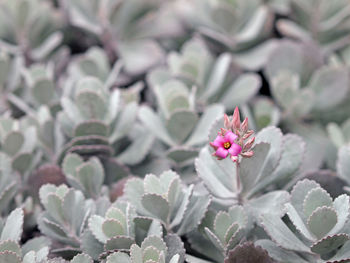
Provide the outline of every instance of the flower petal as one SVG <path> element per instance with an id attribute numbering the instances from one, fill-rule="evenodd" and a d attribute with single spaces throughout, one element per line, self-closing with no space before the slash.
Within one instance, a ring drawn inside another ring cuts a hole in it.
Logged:
<path id="1" fill-rule="evenodd" d="M 233 145 L 235 138 L 236 140 L 238 136 L 231 131 L 228 131 L 225 135 L 224 137 L 225 141 L 229 141 L 231 145 L 232 143 Z"/>
<path id="2" fill-rule="evenodd" d="M 223 145 L 225 141 L 225 140 L 222 136 L 218 135 L 214 141 L 210 144 L 211 146 L 219 148 L 219 147 L 223 147 Z"/>
<path id="3" fill-rule="evenodd" d="M 229 152 L 231 156 L 237 156 L 241 153 L 242 149 L 243 148 L 239 145 L 235 143 L 234 142 L 228 150 L 228 152 Z"/>
<path id="4" fill-rule="evenodd" d="M 220 147 L 216 150 L 216 151 L 215 155 L 220 158 L 222 159 L 226 158 L 228 154 L 228 150 L 224 149 L 226 148 Z"/>

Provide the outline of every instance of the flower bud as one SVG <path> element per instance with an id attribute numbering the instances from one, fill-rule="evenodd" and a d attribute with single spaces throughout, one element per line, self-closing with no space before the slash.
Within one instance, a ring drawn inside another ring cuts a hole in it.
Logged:
<path id="1" fill-rule="evenodd" d="M 224 125 L 226 129 L 231 129 L 232 123 L 231 125 L 231 121 L 230 121 L 228 116 L 225 114 L 224 115 Z"/>
<path id="2" fill-rule="evenodd" d="M 232 127 L 233 131 L 235 129 L 240 129 L 241 124 L 240 120 L 240 116 L 238 107 L 236 107 L 234 111 L 232 123 Z"/>
<path id="3" fill-rule="evenodd" d="M 242 123 L 241 128 L 242 132 L 245 132 L 243 133 L 247 132 L 248 128 L 248 118 L 246 117 Z"/>
<path id="4" fill-rule="evenodd" d="M 249 150 L 253 145 L 255 141 L 255 137 L 253 137 L 249 139 L 245 144 L 243 148 L 245 149 L 243 150 Z"/>
<path id="5" fill-rule="evenodd" d="M 245 135 L 243 137 L 244 140 L 248 139 L 254 132 L 252 130 L 248 130 L 250 131 L 247 131 Z"/>
<path id="6" fill-rule="evenodd" d="M 252 157 L 254 154 L 254 152 L 253 151 L 249 151 L 247 152 L 241 153 L 241 154 L 243 157 L 248 158 Z"/>

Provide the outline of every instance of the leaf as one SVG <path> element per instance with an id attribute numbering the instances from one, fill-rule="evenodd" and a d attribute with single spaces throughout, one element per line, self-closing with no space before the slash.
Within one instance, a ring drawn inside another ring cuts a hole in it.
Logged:
<path id="1" fill-rule="evenodd" d="M 167 144 L 171 146 L 172 146 L 176 145 L 168 133 L 166 129 L 158 115 L 155 114 L 149 107 L 145 106 L 141 106 L 139 112 L 139 117 L 142 122 L 148 130 L 149 130 L 156 136 L 160 139 Z"/>
<path id="2" fill-rule="evenodd" d="M 0 253 L 0 263 L 21 263 L 21 259 L 18 257 L 16 253 L 8 251 L 7 251 Z"/>
<path id="3" fill-rule="evenodd" d="M 285 249 L 292 250 L 299 252 L 303 252 L 310 253 L 310 249 L 298 239 L 295 235 L 285 224 L 278 215 L 273 215 L 265 214 L 260 217 L 262 226 L 267 233 L 275 243 Z"/>
<path id="4" fill-rule="evenodd" d="M 311 79 L 309 85 L 314 91 L 317 96 L 315 98 L 314 109 L 319 110 L 326 110 L 331 108 L 340 103 L 345 99 L 349 89 L 349 78 L 346 70 L 341 68 L 324 67 L 314 73 Z M 338 92 L 333 92 L 336 90 Z"/>
<path id="5" fill-rule="evenodd" d="M 77 255 L 69 262 L 74 263 L 93 263 L 93 261 L 91 257 L 89 255 L 85 254 L 79 254 Z"/>
<path id="6" fill-rule="evenodd" d="M 185 250 L 184 245 L 181 239 L 178 235 L 174 234 L 167 234 L 169 235 L 165 236 L 164 240 L 168 249 L 166 257 L 166 262 L 172 263 L 171 262 L 171 260 L 174 256 L 178 255 L 179 257 L 178 261 L 174 261 L 177 262 L 184 262 L 185 258 Z"/>
<path id="7" fill-rule="evenodd" d="M 18 243 L 14 241 L 10 240 L 8 240 L 0 242 L 0 253 L 7 251 L 13 252 L 17 254 L 18 257 L 20 257 L 22 256 L 22 252 L 20 247 Z"/>
<path id="8" fill-rule="evenodd" d="M 196 126 L 193 130 L 191 134 L 185 144 L 193 146 L 202 144 L 208 141 L 208 134 L 209 130 L 215 121 L 216 120 L 224 114 L 224 108 L 222 105 L 218 104 L 212 104 L 207 107 L 206 108 L 199 120 Z"/>
<path id="9" fill-rule="evenodd" d="M 270 151 L 270 145 L 266 143 L 260 143 L 255 145 L 253 149 L 254 153 L 254 155 L 250 158 L 243 158 L 243 159 L 240 165 L 240 175 L 243 189 L 242 191 L 243 193 L 247 192 L 253 188 L 258 176 L 259 172 L 263 167 L 264 163 L 266 163 L 266 157 Z"/>
<path id="10" fill-rule="evenodd" d="M 11 156 L 12 156 L 19 152 L 24 142 L 24 137 L 22 134 L 22 133 L 16 131 L 12 131 L 6 136 L 2 145 L 2 149 L 3 151 Z"/>
<path id="11" fill-rule="evenodd" d="M 220 240 L 209 228 L 205 227 L 204 230 L 206 234 L 206 235 L 208 238 L 214 245 L 219 251 L 223 253 L 225 249 L 225 247 L 224 245 Z"/>
<path id="12" fill-rule="evenodd" d="M 166 124 L 166 127 L 168 131 L 170 136 L 179 143 L 183 143 L 183 142 L 189 135 L 190 134 L 197 123 L 197 115 L 191 111 L 187 110 L 177 110 L 173 112 L 172 113 Z"/>
<path id="13" fill-rule="evenodd" d="M 17 242 L 19 242 L 21 238 L 23 230 L 23 223 L 24 217 L 23 210 L 22 208 L 18 208 L 14 210 L 13 210 L 7 218 L 1 234 L 1 240 L 11 240 Z"/>
<path id="14" fill-rule="evenodd" d="M 108 239 L 108 238 L 102 229 L 102 226 L 105 220 L 103 217 L 96 215 L 94 215 L 90 217 L 89 222 L 89 229 L 95 238 L 102 243 L 105 243 Z"/>
<path id="15" fill-rule="evenodd" d="M 131 245 L 134 243 L 134 239 L 130 237 L 124 236 L 116 236 L 107 240 L 104 247 L 105 250 L 114 250 L 119 249 L 121 250 L 130 249 Z"/>
<path id="16" fill-rule="evenodd" d="M 279 43 L 278 41 L 274 39 L 270 39 L 260 44 L 255 47 L 251 48 L 247 51 L 236 53 L 233 54 L 233 61 L 244 68 L 245 69 L 252 71 L 257 71 L 267 63 L 271 52 L 277 47 Z"/>
<path id="17" fill-rule="evenodd" d="M 94 236 L 90 230 L 86 229 L 83 234 L 81 244 L 84 252 L 89 254 L 94 260 L 98 260 L 99 259 L 99 255 L 104 251 L 103 244 L 98 241 Z"/>
<path id="18" fill-rule="evenodd" d="M 226 109 L 231 110 L 238 106 L 242 105 L 246 103 L 254 97 L 260 88 L 262 83 L 260 78 L 258 75 L 251 73 L 246 73 L 239 76 L 223 95 L 221 101 L 224 105 Z"/>
<path id="19" fill-rule="evenodd" d="M 299 214 L 306 223 L 306 218 L 304 214 L 300 212 L 303 211 L 303 207 L 305 198 L 307 195 L 312 189 L 320 187 L 315 181 L 307 180 L 309 179 L 303 179 L 305 180 L 298 181 L 294 186 L 291 192 L 291 203 L 294 207 Z"/>
<path id="20" fill-rule="evenodd" d="M 127 254 L 120 252 L 115 252 L 107 257 L 107 259 L 106 263 L 116 263 L 121 262 L 126 263 L 130 263 L 132 262 L 130 258 Z M 137 261 L 136 263 L 138 263 Z"/>
<path id="21" fill-rule="evenodd" d="M 76 173 L 76 168 L 82 164 L 84 162 L 82 158 L 77 154 L 67 154 L 64 159 L 62 164 L 62 168 L 65 174 L 68 175 L 68 174 L 75 175 Z"/>
<path id="22" fill-rule="evenodd" d="M 114 236 L 126 235 L 125 230 L 122 225 L 118 220 L 114 219 L 108 219 L 104 221 L 102 225 L 102 229 L 105 235 L 109 238 L 116 237 Z"/>
<path id="23" fill-rule="evenodd" d="M 188 149 L 179 147 L 175 147 L 166 152 L 167 157 L 177 163 L 181 163 L 189 161 L 194 159 L 198 155 L 198 151 L 199 150 L 190 148 Z"/>
<path id="24" fill-rule="evenodd" d="M 286 204 L 285 205 L 285 209 L 288 216 L 291 221 L 298 231 L 309 240 L 315 240 L 315 238 L 313 234 L 309 231 L 308 227 L 304 222 L 294 207 L 289 203 L 288 203 Z"/>
<path id="25" fill-rule="evenodd" d="M 211 73 L 208 80 L 207 87 L 205 91 L 201 97 L 205 99 L 207 99 L 212 96 L 218 93 L 223 85 L 232 60 L 231 56 L 232 55 L 228 53 L 224 53 L 219 56 L 214 65 Z"/>
<path id="26" fill-rule="evenodd" d="M 74 135 L 77 136 L 87 136 L 92 135 L 107 136 L 109 131 L 108 132 L 108 127 L 103 122 L 96 120 L 90 120 L 82 122 L 81 122 L 75 127 L 74 131 Z"/>
<path id="27" fill-rule="evenodd" d="M 257 193 L 258 191 L 275 182 L 283 184 L 285 182 L 298 172 L 303 161 L 304 156 L 305 152 L 305 143 L 302 138 L 296 135 L 292 134 L 288 134 L 283 137 L 283 146 L 281 158 L 277 167 L 272 174 L 265 177 L 262 181 L 258 182 L 254 188 L 251 192 L 251 194 Z"/>
<path id="28" fill-rule="evenodd" d="M 347 181 L 348 184 L 350 184 L 350 162 L 348 161 L 350 158 L 350 147 L 348 146 L 344 146 L 340 148 L 338 152 L 337 171 L 340 177 Z"/>
<path id="29" fill-rule="evenodd" d="M 37 80 L 32 88 L 32 92 L 33 96 L 38 103 L 41 104 L 49 104 L 49 102 L 53 99 L 55 90 L 55 87 L 53 81 L 50 80 L 45 78 L 43 78 L 38 80 Z"/>
<path id="30" fill-rule="evenodd" d="M 217 237 L 223 242 L 225 242 L 225 235 L 228 230 L 233 222 L 232 223 L 231 218 L 228 213 L 223 211 L 219 211 L 215 218 L 214 225 L 214 231 Z"/>
<path id="31" fill-rule="evenodd" d="M 266 214 L 282 216 L 284 212 L 284 207 L 286 203 L 290 200 L 290 196 L 288 192 L 281 190 L 275 190 L 277 191 L 272 191 L 258 197 L 250 200 L 246 203 L 246 207 L 245 208 L 249 210 L 252 215 L 257 219 L 263 214 Z"/>
<path id="32" fill-rule="evenodd" d="M 324 207 L 319 207 L 312 213 L 308 219 L 307 224 L 308 225 L 310 230 L 316 237 L 320 239 L 322 238 L 331 231 L 336 224 L 337 222 L 337 216 L 336 212 L 333 208 L 322 206 Z"/>
<path id="33" fill-rule="evenodd" d="M 169 205 L 166 199 L 165 200 L 162 196 L 155 194 L 144 194 L 142 197 L 141 202 L 144 208 L 148 211 L 157 219 L 159 219 L 166 224 L 168 220 L 169 212 Z"/>
<path id="34" fill-rule="evenodd" d="M 307 219 L 312 214 L 316 208 L 324 206 L 331 207 L 333 206 L 333 201 L 329 194 L 323 189 L 321 188 L 315 188 L 308 192 L 308 193 L 304 200 L 303 209 L 303 211 Z"/>
<path id="35" fill-rule="evenodd" d="M 231 166 L 220 167 L 218 163 L 219 161 L 214 159 L 214 158 L 210 153 L 208 147 L 204 147 L 200 152 L 198 157 L 195 161 L 196 172 L 201 179 L 204 183 L 208 190 L 215 196 L 221 198 L 234 198 L 235 196 L 234 189 L 235 191 L 233 180 L 236 175 L 228 172 L 229 171 L 235 171 L 235 165 L 232 161 L 228 164 Z"/>
<path id="36" fill-rule="evenodd" d="M 320 240 L 311 246 L 311 251 L 315 253 L 320 254 L 322 255 L 327 254 L 340 247 L 341 246 L 350 239 L 350 237 L 348 235 L 344 234 L 337 234 L 339 235 L 329 236 L 328 236 Z"/>
<path id="37" fill-rule="evenodd" d="M 125 61 L 125 70 L 132 75 L 138 75 L 144 73 L 148 69 L 156 65 L 162 60 L 164 56 L 164 52 L 161 48 L 156 42 L 152 40 L 147 39 L 145 40 L 141 40 L 124 42 L 120 42 L 118 46 L 121 58 Z"/>
<path id="38" fill-rule="evenodd" d="M 83 195 L 80 191 L 71 189 L 65 194 L 62 205 L 66 220 L 70 223 L 71 231 L 75 231 L 75 234 L 79 236 L 81 234 L 81 230 L 84 223 L 85 224 L 86 217 L 90 214 L 89 210 L 90 208 L 86 205 L 85 200 Z"/>
<path id="39" fill-rule="evenodd" d="M 187 206 L 187 208 L 179 228 L 176 232 L 180 236 L 190 232 L 196 228 L 201 222 L 205 215 L 211 202 L 211 197 L 208 195 L 199 195 L 195 194 L 197 195 L 192 195 L 190 199 L 190 203 Z"/>
<path id="40" fill-rule="evenodd" d="M 12 162 L 12 167 L 13 169 L 18 171 L 21 174 L 23 174 L 28 171 L 29 167 L 31 164 L 32 158 L 32 154 L 28 153 L 20 153 L 13 157 Z"/>

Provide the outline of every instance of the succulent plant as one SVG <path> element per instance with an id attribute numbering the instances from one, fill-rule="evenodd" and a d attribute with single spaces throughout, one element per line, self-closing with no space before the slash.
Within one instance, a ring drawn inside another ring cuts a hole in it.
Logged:
<path id="1" fill-rule="evenodd" d="M 84 250 L 91 256 L 97 259 L 105 253 L 104 257 L 115 250 L 128 251 L 131 245 L 135 243 L 136 233 L 136 228 L 134 220 L 137 216 L 135 208 L 128 203 L 117 201 L 108 208 L 103 217 L 99 215 L 94 215 L 90 217 L 88 225 L 89 230 L 94 238 L 90 240 L 96 243 L 95 248 L 97 247 L 101 250 L 93 250 L 89 248 L 92 246 L 85 246 Z M 88 237 L 85 237 L 84 245 L 88 241 Z"/>
<path id="2" fill-rule="evenodd" d="M 253 97 L 257 92 L 261 84 L 260 77 L 252 73 L 242 73 L 240 69 L 234 65 L 232 57 L 229 53 L 223 53 L 217 59 L 213 56 L 201 38 L 193 38 L 185 43 L 179 53 L 175 52 L 171 52 L 167 58 L 167 68 L 161 67 L 151 72 L 148 77 L 148 81 L 157 96 L 159 92 L 159 88 L 166 89 L 166 87 L 161 87 L 168 80 L 179 79 L 186 83 L 188 87 L 195 86 L 195 100 L 197 107 L 201 108 L 214 103 L 219 102 L 223 104 L 228 112 L 234 109 L 232 107 L 243 105 Z"/>
<path id="3" fill-rule="evenodd" d="M 226 46 L 236 52 L 250 48 L 263 40 L 271 33 L 272 27 L 273 14 L 263 2 L 259 0 L 246 1 L 240 0 L 237 1 L 223 0 L 217 1 L 193 1 L 193 15 L 191 21 L 202 34 L 209 38 Z"/>
<path id="4" fill-rule="evenodd" d="M 92 198 L 96 199 L 100 196 L 102 185 L 104 181 L 104 169 L 101 163 L 98 158 L 94 157 L 85 162 L 79 155 L 73 153 L 66 155 L 63 161 L 62 168 L 68 182 L 71 185 L 76 189 L 82 191 L 87 198 Z"/>
<path id="5" fill-rule="evenodd" d="M 173 162 L 180 164 L 192 159 L 197 155 L 199 146 L 206 142 L 206 138 L 205 131 L 209 129 L 213 121 L 223 113 L 223 107 L 220 105 L 212 105 L 206 109 L 200 117 L 195 108 L 194 101 L 194 94 L 189 90 L 185 84 L 177 80 L 168 80 L 161 85 L 155 87 L 155 91 L 157 98 L 157 102 L 159 106 L 159 112 L 157 113 L 148 106 L 144 105 L 140 107 L 139 114 L 139 118 L 147 129 L 163 143 L 167 146 L 166 157 Z"/>
<path id="6" fill-rule="evenodd" d="M 67 12 L 71 24 L 80 28 L 98 37 L 102 43 L 112 59 L 119 55 L 123 59 L 125 67 L 125 71 L 129 74 L 134 75 L 142 74 L 148 69 L 161 62 L 164 56 L 164 52 L 158 43 L 151 38 L 177 35 L 182 29 L 181 24 L 177 22 L 176 16 L 170 10 L 170 6 L 157 0 L 144 2 L 139 0 L 127 1 L 107 1 L 103 2 L 99 1 L 91 1 L 75 0 L 73 1 L 62 1 L 64 7 Z M 165 19 L 172 19 L 173 22 L 171 27 L 163 27 L 162 23 Z M 156 26 L 150 26 L 151 24 Z"/>
<path id="7" fill-rule="evenodd" d="M 274 242 L 281 248 L 304 255 L 312 262 L 337 262 L 350 259 L 344 249 L 337 250 L 349 240 L 349 228 L 348 224 L 349 208 L 349 196 L 344 194 L 339 196 L 333 200 L 327 192 L 319 186 L 316 182 L 305 179 L 297 183 L 292 190 L 290 202 L 285 205 L 285 211 L 292 225 L 275 215 L 269 214 L 265 214 L 261 216 L 261 223 Z"/>
<path id="8" fill-rule="evenodd" d="M 65 148 L 63 154 L 71 152 L 86 156 L 96 155 L 105 156 L 114 156 L 114 147 L 118 149 L 117 143 L 127 136 L 132 138 L 133 134 L 129 131 L 133 128 L 138 108 L 135 102 L 129 103 L 122 107 L 119 89 L 109 92 L 97 78 L 91 77 L 85 77 L 76 83 L 74 93 L 72 97 L 64 96 L 61 101 L 63 109 L 58 115 L 59 122 L 66 136 L 71 139 Z M 141 140 L 136 141 L 138 147 L 145 147 L 145 151 L 139 151 L 132 149 L 134 154 L 129 156 L 128 162 L 132 162 L 135 160 L 143 159 L 149 148 L 149 142 L 147 135 L 143 135 Z M 132 142 L 129 147 L 133 146 Z"/>
<path id="9" fill-rule="evenodd" d="M 311 44 L 305 44 L 295 43 L 288 41 L 283 41 L 271 54 L 271 58 L 267 64 L 265 70 L 266 74 L 271 82 L 271 92 L 276 101 L 283 110 L 281 114 L 281 125 L 287 129 L 302 136 L 307 143 L 307 159 L 305 162 L 305 168 L 310 169 L 316 169 L 320 167 L 325 160 L 332 169 L 334 167 L 335 155 L 326 154 L 332 145 L 326 133 L 325 123 L 332 122 L 344 122 L 347 118 L 349 95 L 349 81 L 347 67 L 340 65 L 324 64 L 319 49 Z M 292 59 L 284 60 L 280 58 L 284 57 L 290 57 L 292 54 Z"/>
<path id="10" fill-rule="evenodd" d="M 81 252 L 81 243 L 82 235 L 89 217 L 95 210 L 95 204 L 89 200 L 85 200 L 83 193 L 78 190 L 70 188 L 63 184 L 59 186 L 57 186 L 50 184 L 46 184 L 41 187 L 39 193 L 41 203 L 44 207 L 44 211 L 38 219 L 38 226 L 41 232 L 52 239 L 62 244 L 62 246 L 56 249 L 52 250 L 53 253 L 61 255 L 73 255 Z"/>
<path id="11" fill-rule="evenodd" d="M 211 211 L 203 221 L 200 227 L 203 229 L 203 234 L 214 246 L 217 252 L 213 253 L 205 246 L 204 246 L 202 241 L 194 236 L 190 237 L 190 241 L 193 248 L 202 254 L 218 262 L 222 262 L 224 258 L 228 255 L 229 251 L 233 250 L 241 241 L 250 229 L 248 217 L 242 206 L 235 205 L 229 208 L 227 212 L 222 210 L 217 212 Z"/>
<path id="12" fill-rule="evenodd" d="M 267 209 L 278 213 L 275 206 L 273 209 L 270 202 L 264 203 L 270 198 L 284 202 L 288 196 L 284 191 L 269 192 L 265 195 L 259 196 L 267 190 L 273 190 L 289 184 L 293 179 L 293 175 L 296 175 L 302 163 L 304 150 L 305 145 L 301 138 L 295 135 L 283 135 L 281 131 L 275 127 L 267 127 L 255 135 L 255 145 L 252 146 L 253 156 L 248 159 L 243 159 L 239 166 L 240 182 L 242 186 L 237 185 L 237 164 L 228 159 L 222 160 L 214 160 L 208 147 L 204 147 L 196 160 L 196 170 L 209 192 L 216 198 L 223 201 L 227 204 L 241 202 L 246 203 L 248 207 L 252 205 L 257 213 L 261 209 Z M 224 127 L 224 122 L 222 119 L 215 123 L 210 133 L 209 138 L 213 141 L 216 133 L 220 127 Z M 250 199 L 252 203 L 249 205 Z M 255 164 L 253 167 L 251 163 Z"/>
<path id="13" fill-rule="evenodd" d="M 48 239 L 44 237 L 39 237 L 31 239 L 21 246 L 20 241 L 23 231 L 24 214 L 22 208 L 17 208 L 10 213 L 6 219 L 7 220 L 2 219 L 1 222 L 0 254 L 0 262 L 17 263 L 27 262 L 30 263 L 39 263 L 44 261 L 48 259 L 49 249 L 50 243 Z"/>
<path id="14" fill-rule="evenodd" d="M 349 16 L 350 12 L 348 8 L 348 2 L 343 0 L 338 0 L 331 3 L 328 1 L 323 0 L 319 1 L 311 1 L 307 2 L 300 0 L 290 0 L 290 19 L 279 19 L 277 22 L 277 29 L 285 36 L 305 41 L 313 40 L 321 46 L 325 52 L 331 52 L 349 44 L 347 39 L 350 32 L 349 21 Z"/>
<path id="15" fill-rule="evenodd" d="M 60 21 L 59 13 L 55 12 L 51 2 L 42 0 L 17 0 L 13 1 L 1 1 L 0 6 L 1 17 L 0 20 L 1 25 L 0 32 L 1 48 L 13 53 L 22 53 L 28 63 L 34 61 L 41 61 L 48 57 L 61 43 L 63 36 L 62 32 L 58 31 L 61 22 Z"/>
<path id="16" fill-rule="evenodd" d="M 180 263 L 184 262 L 184 250 L 180 239 L 172 235 L 165 236 L 165 241 L 162 240 L 162 238 L 155 236 L 150 236 L 145 239 L 140 246 L 135 244 L 131 246 L 130 251 L 130 257 L 127 253 L 119 252 L 114 253 L 107 257 L 106 263 L 115 263 L 119 262 L 132 263 L 144 263 L 148 262 L 161 263 Z"/>
<path id="17" fill-rule="evenodd" d="M 124 189 L 127 200 L 134 205 L 137 211 L 141 215 L 159 220 L 166 230 L 182 235 L 195 229 L 200 223 L 205 214 L 207 208 L 210 203 L 210 197 L 202 195 L 194 191 L 192 184 L 188 187 L 182 185 L 179 175 L 172 171 L 165 171 L 158 177 L 152 174 L 147 174 L 143 180 L 138 178 L 130 179 L 126 184 Z"/>

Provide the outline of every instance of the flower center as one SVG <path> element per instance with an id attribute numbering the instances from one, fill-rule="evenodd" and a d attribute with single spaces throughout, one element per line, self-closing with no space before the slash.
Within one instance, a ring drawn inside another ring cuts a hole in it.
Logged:
<path id="1" fill-rule="evenodd" d="M 223 146 L 224 146 L 225 149 L 229 149 L 231 145 L 230 142 L 225 142 Z"/>

